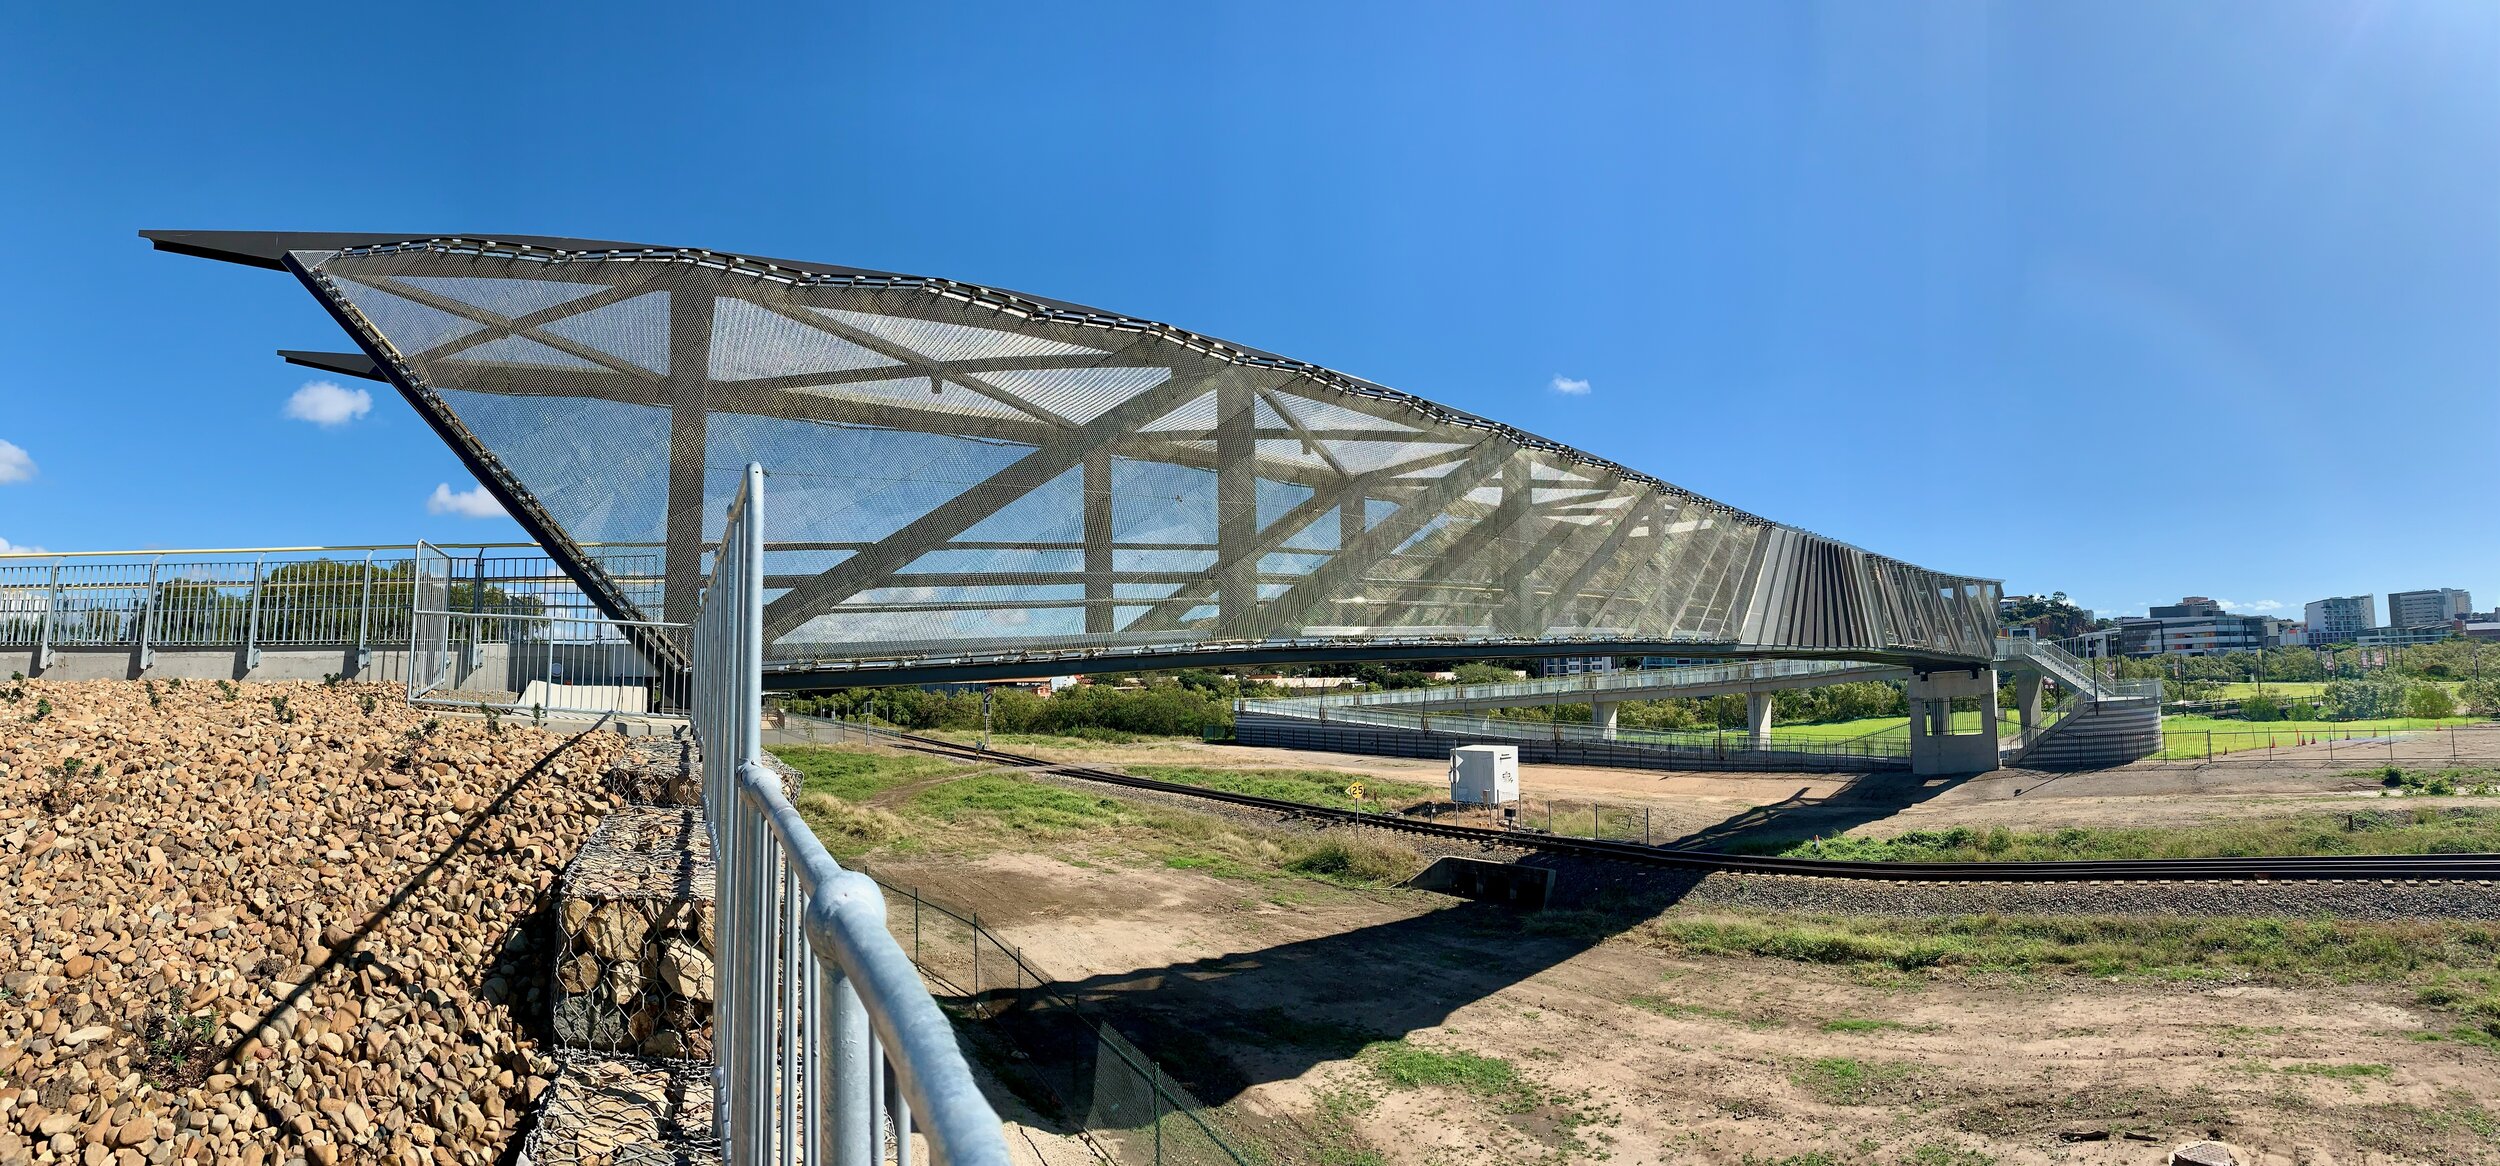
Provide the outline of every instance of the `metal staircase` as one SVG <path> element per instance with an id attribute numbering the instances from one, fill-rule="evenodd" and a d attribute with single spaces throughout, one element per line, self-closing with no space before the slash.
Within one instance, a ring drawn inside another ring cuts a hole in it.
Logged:
<path id="1" fill-rule="evenodd" d="M 2162 748 L 2160 680 L 2115 680 L 2102 677 L 2092 665 L 2052 643 L 2008 637 L 1998 640 L 1997 657 L 2001 665 L 2030 669 L 2056 682 L 2066 695 L 2032 729 L 2005 741 L 2004 764 L 2037 769 L 2090 769 L 2121 765 L 2157 752 Z"/>

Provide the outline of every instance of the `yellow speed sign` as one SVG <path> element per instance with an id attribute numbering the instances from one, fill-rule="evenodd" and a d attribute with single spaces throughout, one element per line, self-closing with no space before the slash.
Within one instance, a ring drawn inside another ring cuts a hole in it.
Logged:
<path id="1" fill-rule="evenodd" d="M 1358 781 L 1350 784 L 1346 787 L 1346 793 L 1349 798 L 1360 801 L 1364 796 L 1364 784 Z"/>

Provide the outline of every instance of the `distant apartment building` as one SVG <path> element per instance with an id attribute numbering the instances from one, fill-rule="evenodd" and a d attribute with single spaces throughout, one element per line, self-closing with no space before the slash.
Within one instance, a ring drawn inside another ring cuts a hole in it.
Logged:
<path id="1" fill-rule="evenodd" d="M 1539 678 L 1550 678 L 1616 671 L 1616 658 L 1612 656 L 1558 656 L 1545 658 L 1535 661 L 1533 671 Z"/>
<path id="2" fill-rule="evenodd" d="M 2470 613 L 2472 607 L 2469 591 L 2452 588 L 2431 589 L 2390 593 L 2387 602 L 2387 626 L 2396 629 L 2413 629 L 2447 624 Z"/>
<path id="3" fill-rule="evenodd" d="M 2170 655 L 2206 655 L 2259 650 L 2277 645 L 2284 621 L 2258 616 L 2243 616 L 2226 612 L 2217 601 L 2204 597 L 2189 596 L 2174 605 L 2153 605 L 2145 617 L 2120 617 L 2116 630 L 2120 654 L 2135 657 Z"/>
<path id="4" fill-rule="evenodd" d="M 2445 622 L 2433 625 L 2410 627 L 2390 626 L 2363 630 L 2354 641 L 2359 647 L 2392 647 L 2441 642 L 2456 634 L 2451 623 Z"/>
<path id="5" fill-rule="evenodd" d="M 2377 626 L 2375 596 L 2365 595 L 2330 598 L 2306 603 L 2304 612 L 2305 640 L 2309 645 L 2318 645 L 2355 642 L 2363 632 Z"/>

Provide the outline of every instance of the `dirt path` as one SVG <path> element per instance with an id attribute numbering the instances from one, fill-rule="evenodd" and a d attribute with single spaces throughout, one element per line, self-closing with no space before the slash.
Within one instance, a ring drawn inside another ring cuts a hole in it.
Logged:
<path id="1" fill-rule="evenodd" d="M 1859 973 L 1769 960 L 1679 957 L 1603 936 L 1541 935 L 1532 920 L 1414 892 L 1358 893 L 1296 881 L 1228 881 L 1182 871 L 1102 868 L 1022 853 L 964 861 L 889 864 L 879 872 L 967 905 L 1160 1059 L 1202 1097 L 1257 1127 L 1300 1130 L 1320 1143 L 1366 1144 L 1391 1164 L 1564 1161 L 1747 1163 L 1821 1153 L 1838 1162 L 2147 1164 L 2181 1140 L 2218 1136 L 2271 1165 L 2500 1160 L 2500 1128 L 2487 1110 L 2500 1059 L 2483 1048 L 2417 1039 L 2440 1026 L 2388 987 L 2277 987 Z M 1428 1049 L 1501 1058 L 1525 1085 L 1482 1095 L 1442 1086 L 1392 1088 L 1359 1057 L 1368 1043 L 1401 1038 Z"/>

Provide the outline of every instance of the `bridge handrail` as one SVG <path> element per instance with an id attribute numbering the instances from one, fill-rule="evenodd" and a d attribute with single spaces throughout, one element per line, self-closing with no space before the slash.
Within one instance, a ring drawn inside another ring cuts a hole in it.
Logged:
<path id="1" fill-rule="evenodd" d="M 1997 642 L 1996 656 L 1999 661 L 2022 659 L 2029 661 L 2070 691 L 2092 700 L 2135 699 L 2147 695 L 2143 682 L 2103 678 L 2093 665 L 2051 642 L 2017 637 L 2001 637 Z M 2152 683 L 2151 695 L 2159 696 L 2159 681 Z"/>
<path id="2" fill-rule="evenodd" d="M 1309 707 L 1372 707 L 1416 704 L 1469 703 L 1509 697 L 1548 697 L 1603 694 L 1610 691 L 1661 689 L 1783 678 L 1883 667 L 1858 661 L 1768 659 L 1742 661 L 1730 664 L 1586 673 L 1572 676 L 1459 686 L 1338 693 L 1288 698 Z"/>
<path id="3" fill-rule="evenodd" d="M 1435 732 L 1494 740 L 1545 741 L 1696 750 L 1722 754 L 1787 754 L 1865 758 L 1907 758 L 1907 734 L 1889 740 L 1879 733 L 1850 738 L 1800 740 L 1776 736 L 1758 743 L 1742 730 L 1647 730 L 1621 727 L 1611 731 L 1587 724 L 1519 720 L 1458 713 L 1440 713 L 1396 708 L 1352 707 L 1320 709 L 1294 701 L 1250 699 L 1237 702 L 1237 715 L 1269 715 L 1330 724 Z"/>
<path id="4" fill-rule="evenodd" d="M 695 626 L 693 721 L 702 757 L 706 816 L 716 859 L 717 965 L 715 1110 L 726 1164 L 744 1166 L 800 1161 L 859 1166 L 884 1160 L 889 1120 L 902 1162 L 914 1127 L 927 1136 L 931 1160 L 941 1166 L 1005 1166 L 1009 1161 L 1001 1123 L 974 1081 L 948 1022 L 886 927 L 884 896 L 870 879 L 835 862 L 783 794 L 780 775 L 763 760 L 761 715 L 763 638 L 762 469 L 752 463 L 733 502 Z"/>

